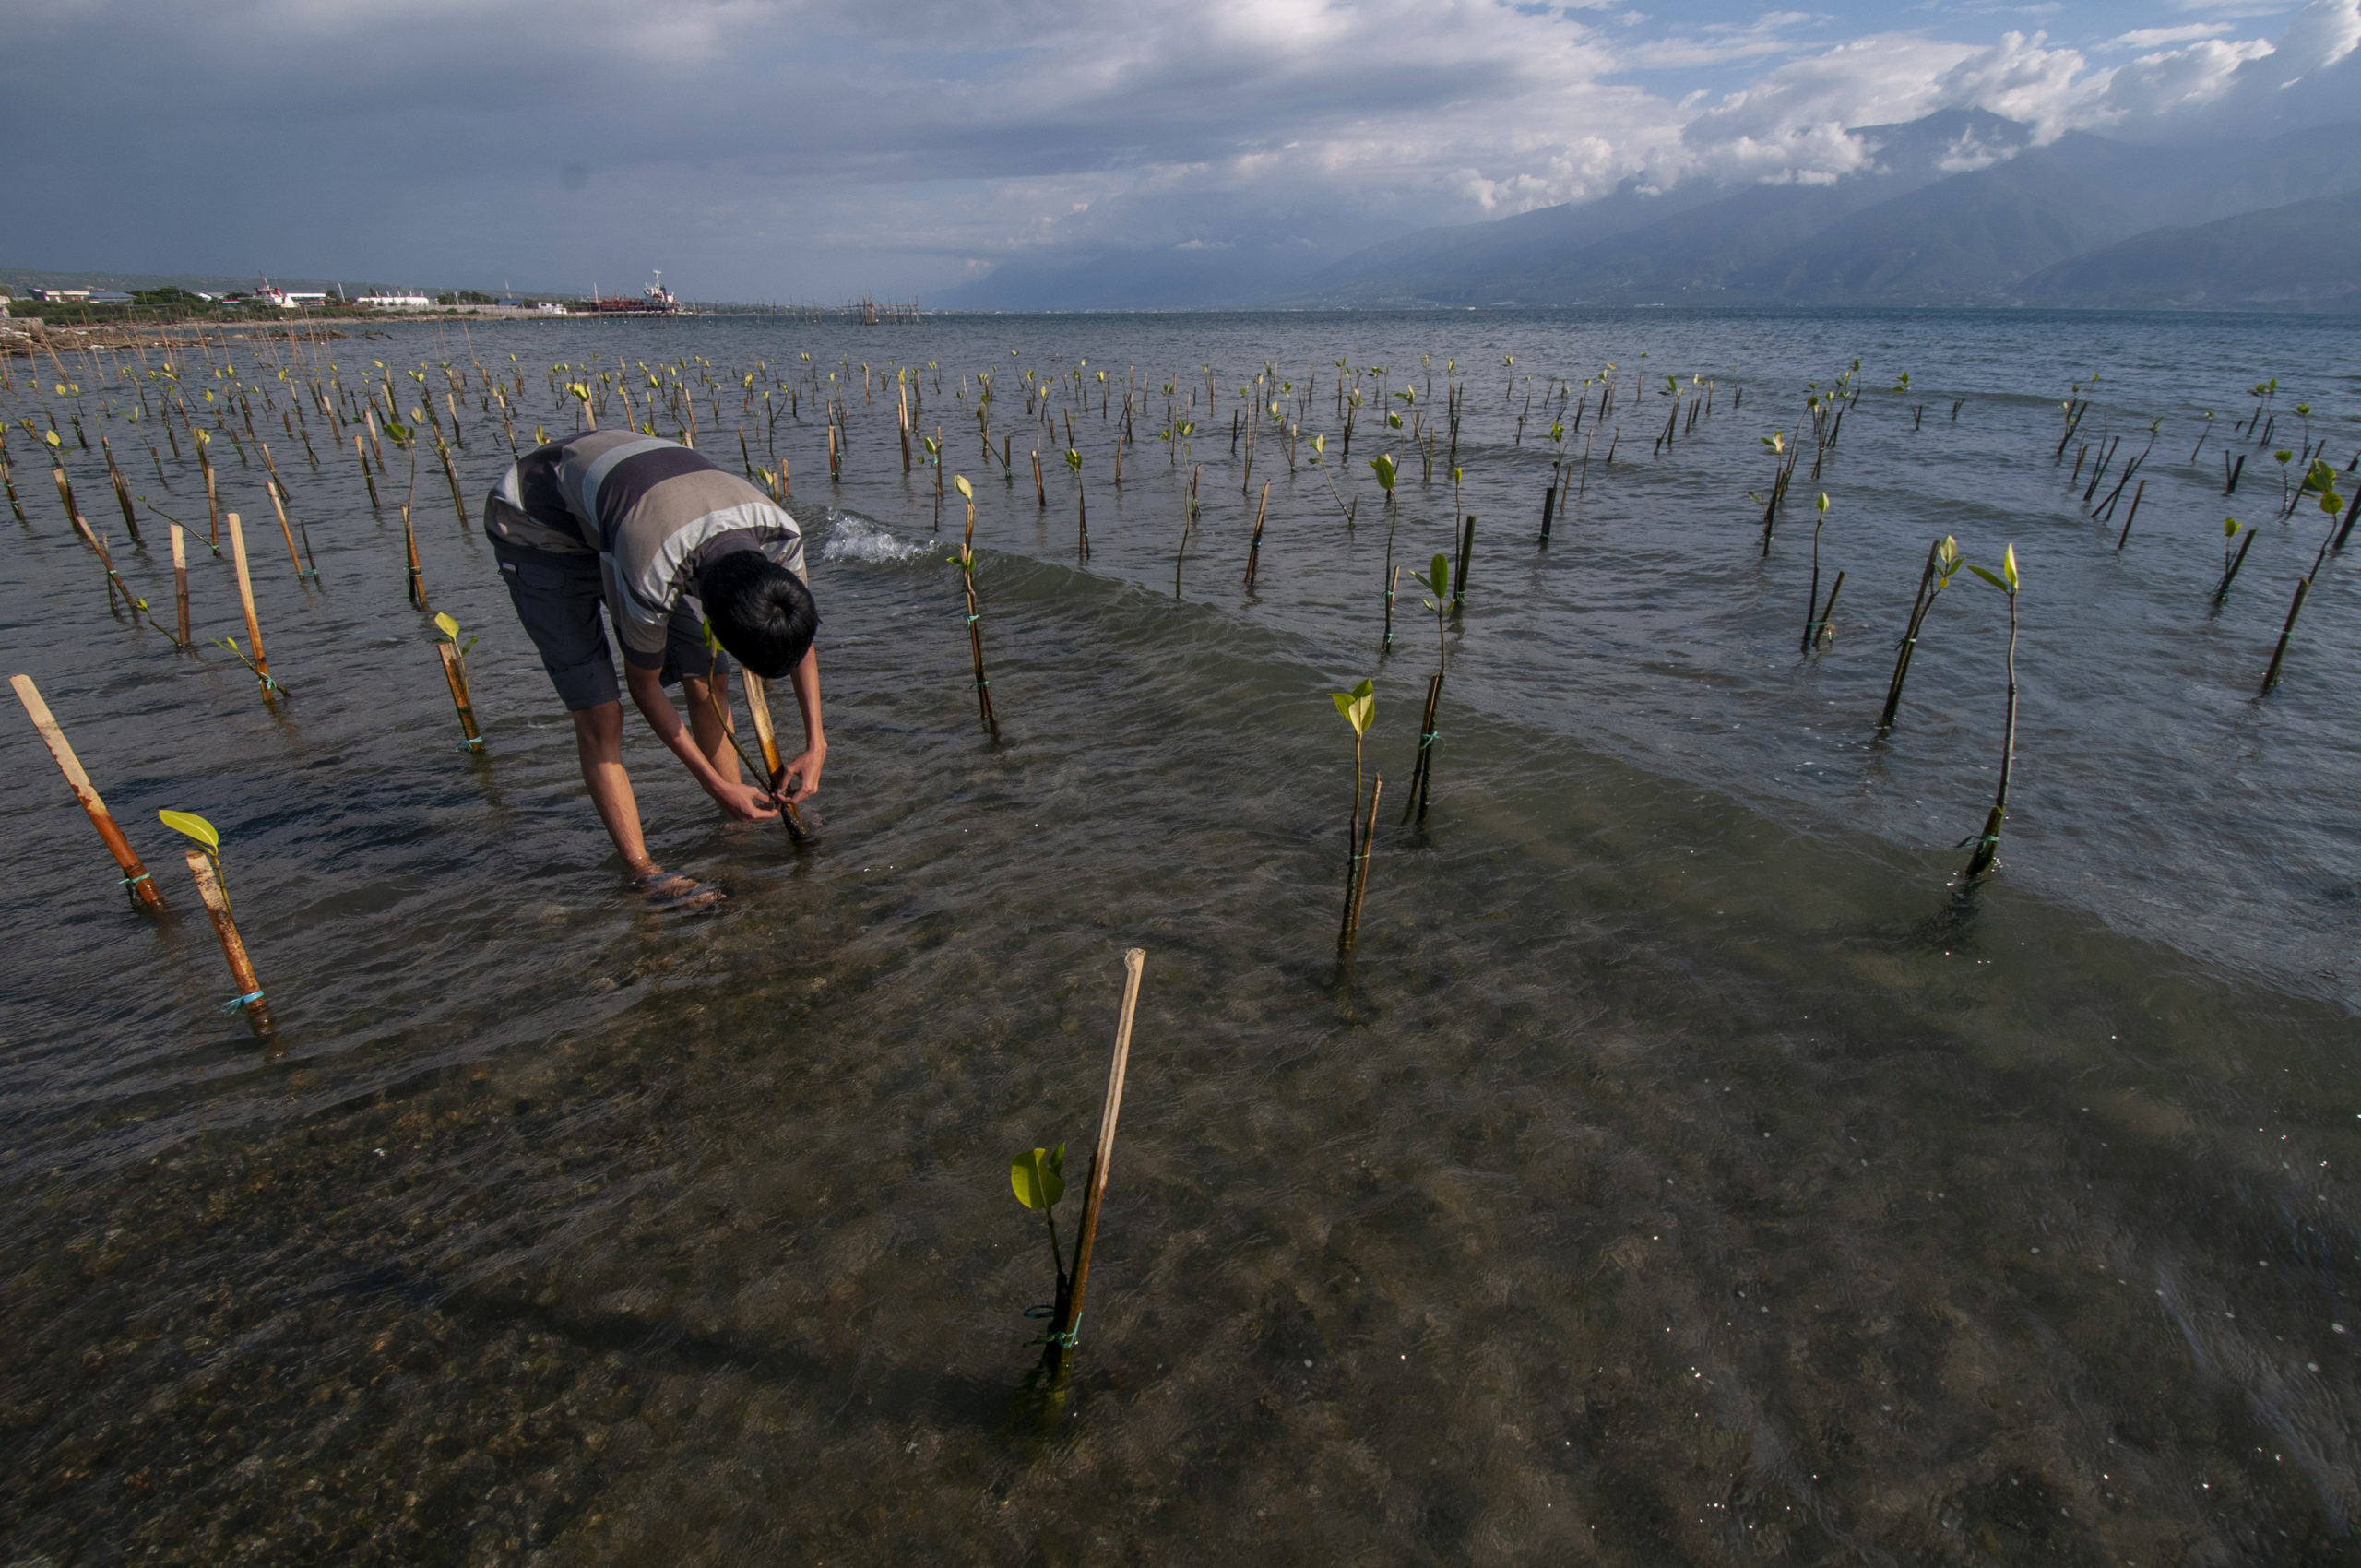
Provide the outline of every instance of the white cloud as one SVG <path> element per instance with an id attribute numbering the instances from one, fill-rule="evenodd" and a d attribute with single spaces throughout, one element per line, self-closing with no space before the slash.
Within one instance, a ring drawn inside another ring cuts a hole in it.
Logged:
<path id="1" fill-rule="evenodd" d="M 2234 30 L 2228 22 L 2213 22 L 2133 30 L 2110 40 L 2099 47 L 2112 52 L 2153 50 L 2167 45 L 2213 38 Z"/>
<path id="2" fill-rule="evenodd" d="M 2189 22 L 2121 33 L 2096 63 L 2036 33 L 1960 41 L 1957 13 L 1896 12 L 1925 25 L 1825 42 L 1839 22 L 1801 9 L 1714 25 L 1611 9 L 1619 0 L 422 0 L 397 25 L 334 0 L 78 0 L 18 16 L 0 60 L 0 139 L 53 173 L 40 237 L 130 254 L 214 245 L 225 259 L 315 245 L 315 269 L 452 278 L 488 256 L 519 277 L 616 269 L 655 244 L 683 248 L 750 295 L 778 273 L 951 277 L 979 258 L 1118 245 L 1168 251 L 1498 216 L 1608 192 L 1628 178 L 1825 182 L 1873 165 L 1879 152 L 1853 129 L 1971 107 L 2027 122 L 2045 138 L 2075 127 L 2158 137 L 2224 115 L 2247 125 L 2353 115 L 2356 0 L 2314 0 L 2269 41 L 2232 19 L 2265 6 L 2174 0 Z M 1977 168 L 2007 150 L 1964 141 L 1943 153 L 1943 168 Z M 84 90 L 106 80 L 110 114 L 90 116 Z M 269 148 L 251 164 L 218 159 L 222 146 Z M 575 162 L 590 171 L 585 195 L 559 179 Z"/>

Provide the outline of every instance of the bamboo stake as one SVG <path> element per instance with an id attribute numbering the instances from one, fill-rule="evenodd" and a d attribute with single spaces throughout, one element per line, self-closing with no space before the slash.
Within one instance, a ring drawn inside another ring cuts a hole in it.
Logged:
<path id="1" fill-rule="evenodd" d="M 1125 979 L 1115 1041 L 1102 1102 L 1101 1118 L 1089 1165 L 1072 1280 L 1057 1319 L 1058 1328 L 1049 1337 L 1048 1359 L 1057 1367 L 1074 1348 L 1095 1244 L 1095 1236 L 1110 1167 L 1112 1148 L 1127 1075 L 1128 1059 L 1145 955 L 1145 949 L 1133 948 L 1124 953 Z"/>
<path id="2" fill-rule="evenodd" d="M 1261 493 L 1250 546 L 1250 555 L 1244 577 L 1244 586 L 1249 594 L 1253 591 L 1258 569 L 1260 542 L 1263 536 L 1270 483 L 1267 479 Z"/>
<path id="3" fill-rule="evenodd" d="M 79 803 L 123 873 L 122 885 L 134 902 L 150 910 L 161 910 L 165 904 L 147 871 L 97 791 L 30 677 L 22 673 L 13 676 L 10 683 Z"/>
<path id="4" fill-rule="evenodd" d="M 410 518 L 409 505 L 404 501 L 400 505 L 407 560 L 407 592 L 412 606 L 421 612 L 431 610 L 423 588 L 421 573 Z"/>
<path id="5" fill-rule="evenodd" d="M 250 665 L 267 695 L 279 689 L 270 675 L 251 586 L 249 568 L 239 514 L 227 513 L 235 573 L 251 647 Z"/>
<path id="6" fill-rule="evenodd" d="M 220 516 L 215 470 L 209 461 L 209 438 L 202 432 L 196 432 L 196 444 L 200 462 L 208 505 L 208 546 L 218 556 Z"/>
<path id="7" fill-rule="evenodd" d="M 224 1011 L 243 1010 L 256 1037 L 267 1039 L 275 1035 L 275 1026 L 262 987 L 237 929 L 212 863 L 202 849 L 191 848 L 184 852 L 190 872 L 213 923 L 235 982 L 242 992 L 224 1005 Z"/>
<path id="8" fill-rule="evenodd" d="M 2279 640 L 2260 690 L 2260 695 L 2268 695 L 2279 683 L 2285 655 L 2296 619 L 2308 597 L 2312 582 L 2308 576 L 2299 580 Z"/>
<path id="9" fill-rule="evenodd" d="M 2119 534 L 2117 549 L 2119 553 L 2127 541 L 2143 495 L 2146 481 L 2142 479 L 2135 490 L 2133 499 L 2127 515 L 2126 521 Z"/>
<path id="10" fill-rule="evenodd" d="M 771 788 L 776 790 L 783 779 L 784 761 L 777 746 L 772 716 L 768 707 L 766 683 L 764 678 L 741 665 L 741 677 L 745 687 L 748 706 Z"/>
<path id="11" fill-rule="evenodd" d="M 174 576 L 178 645 L 184 649 L 192 647 L 192 637 L 188 589 L 188 578 L 184 535 L 181 525 L 169 524 L 171 550 Z"/>
<path id="12" fill-rule="evenodd" d="M 462 749 L 473 751 L 482 748 L 483 741 L 473 713 L 464 670 L 454 647 L 448 643 L 437 643 L 437 647 L 465 738 Z"/>
<path id="13" fill-rule="evenodd" d="M 1374 825 L 1383 779 L 1381 773 L 1373 775 L 1366 817 L 1360 826 L 1355 867 L 1349 879 L 1344 926 L 1340 937 L 1340 953 L 1350 953 L 1356 943 L 1373 852 Z"/>
<path id="14" fill-rule="evenodd" d="M 291 561 L 299 581 L 308 575 L 298 553 L 292 529 L 282 498 L 281 488 L 278 483 L 274 467 L 266 487 L 280 526 Z M 264 449 L 267 464 L 269 460 L 267 445 Z"/>

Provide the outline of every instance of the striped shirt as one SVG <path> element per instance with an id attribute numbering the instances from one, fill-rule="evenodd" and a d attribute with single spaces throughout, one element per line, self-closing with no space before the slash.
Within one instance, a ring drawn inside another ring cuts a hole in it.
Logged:
<path id="1" fill-rule="evenodd" d="M 673 441 L 627 431 L 590 431 L 541 446 L 517 459 L 487 498 L 484 530 L 496 545 L 561 554 L 598 553 L 610 612 L 626 653 L 636 663 L 661 663 L 668 620 L 684 597 L 695 599 L 695 575 L 715 554 L 753 548 L 803 578 L 806 573 L 800 527 L 792 517 L 742 477 L 729 474 L 700 454 Z"/>

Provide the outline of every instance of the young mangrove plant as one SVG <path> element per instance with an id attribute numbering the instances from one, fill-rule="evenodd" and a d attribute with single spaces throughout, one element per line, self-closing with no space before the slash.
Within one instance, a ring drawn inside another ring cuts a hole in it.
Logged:
<path id="1" fill-rule="evenodd" d="M 1763 506 L 1762 553 L 1767 557 L 1775 524 L 1776 509 L 1784 494 L 1794 462 L 1787 453 L 1785 432 L 1775 431 L 1769 435 L 1759 438 L 1774 458 L 1774 479 L 1765 493 L 1748 493 L 1750 500 L 1761 503 Z"/>
<path id="2" fill-rule="evenodd" d="M 1054 1289 L 1052 1302 L 1026 1309 L 1026 1317 L 1052 1321 L 1062 1316 L 1071 1283 L 1055 1221 L 1054 1207 L 1066 1192 L 1062 1170 L 1066 1146 L 1062 1142 L 1050 1148 L 1036 1147 L 1019 1153 L 1010 1163 L 1010 1182 L 1015 1196 L 1022 1206 L 1043 1216 L 1052 1254 Z"/>
<path id="3" fill-rule="evenodd" d="M 1973 564 L 1969 569 L 2007 595 L 2010 621 L 2006 662 L 2007 681 L 2004 745 L 1995 799 L 1982 834 L 1972 840 L 1975 848 L 1964 873 L 1970 881 L 1982 876 L 1994 867 L 2007 809 L 2012 766 L 2019 695 L 2016 672 L 2016 654 L 2019 626 L 2018 607 L 2020 575 L 2011 544 L 2007 547 L 1999 575 Z"/>
<path id="4" fill-rule="evenodd" d="M 2224 549 L 2225 569 L 2213 600 L 2216 606 L 2225 602 L 2234 578 L 2241 567 L 2255 537 L 2255 529 L 2243 527 L 2235 517 L 2225 517 L 2223 526 L 2225 540 Z M 2229 542 L 2232 539 L 2240 540 L 2234 554 Z"/>
<path id="5" fill-rule="evenodd" d="M 470 636 L 464 644 L 460 641 L 458 622 L 447 612 L 436 612 L 433 621 L 445 640 L 435 645 L 465 738 L 457 749 L 471 752 L 482 748 L 483 741 L 473 712 L 464 658 L 478 639 Z"/>
<path id="6" fill-rule="evenodd" d="M 1831 503 L 1825 491 L 1817 495 L 1815 505 L 1816 513 L 1810 584 L 1808 592 L 1807 613 L 1802 635 L 1801 650 L 1808 655 L 1814 647 L 1833 641 L 1832 621 L 1833 605 L 1841 588 L 1844 574 L 1840 572 L 1824 608 L 1821 607 L 1817 590 L 1820 578 L 1820 557 L 1821 539 Z"/>
<path id="7" fill-rule="evenodd" d="M 1027 1317 L 1049 1320 L 1042 1367 L 1054 1380 L 1062 1381 L 1077 1339 L 1094 1250 L 1096 1230 L 1111 1167 L 1111 1154 L 1127 1079 L 1129 1054 L 1145 956 L 1144 949 L 1133 948 L 1124 953 L 1125 980 L 1097 1131 L 1085 1180 L 1084 1202 L 1070 1273 L 1059 1244 L 1052 1210 L 1064 1193 L 1064 1146 L 1023 1151 L 1012 1160 L 1010 1180 L 1016 1197 L 1026 1207 L 1043 1213 L 1052 1251 L 1056 1294 L 1051 1305 L 1028 1309 Z"/>
<path id="8" fill-rule="evenodd" d="M 966 505 L 966 522 L 961 551 L 947 560 L 962 570 L 966 612 L 966 624 L 969 637 L 980 719 L 996 739 L 997 725 L 980 644 L 979 619 L 972 576 L 974 562 L 972 545 L 975 508 L 972 487 L 963 475 L 957 475 L 954 481 Z"/>
<path id="9" fill-rule="evenodd" d="M 1440 696 L 1447 669 L 1446 615 L 1450 594 L 1451 570 L 1449 558 L 1440 552 L 1432 557 L 1428 574 L 1412 576 L 1433 595 L 1421 602 L 1435 614 L 1438 635 L 1438 670 L 1430 679 L 1421 722 L 1418 754 L 1403 822 L 1424 821 L 1430 796 L 1432 747 L 1438 737 L 1436 723 Z"/>
<path id="10" fill-rule="evenodd" d="M 208 820 L 193 814 L 168 810 L 158 813 L 161 823 L 195 841 L 195 846 L 185 851 L 186 861 L 240 992 L 222 1004 L 223 1013 L 243 1012 L 256 1037 L 267 1039 L 275 1034 L 275 1025 L 262 987 L 234 921 L 231 904 L 220 873 L 219 833 Z"/>
<path id="11" fill-rule="evenodd" d="M 1953 538 L 1947 536 L 1933 542 L 1898 650 L 1896 662 L 1878 727 L 1880 733 L 1891 729 L 1894 722 L 1904 684 L 1923 626 L 1935 602 L 1961 564 L 1961 556 Z"/>
<path id="12" fill-rule="evenodd" d="M 1390 651 L 1393 640 L 1394 595 L 1391 585 L 1395 579 L 1393 562 L 1397 517 L 1394 502 L 1394 491 L 1398 471 L 1394 459 L 1389 455 L 1382 454 L 1367 461 L 1384 493 L 1387 515 L 1387 539 L 1384 558 L 1384 579 L 1389 585 L 1384 602 L 1383 632 L 1381 646 L 1381 655 Z"/>
<path id="13" fill-rule="evenodd" d="M 2334 487 L 2336 471 L 2323 460 L 2314 460 L 2304 480 L 2304 493 L 2317 494 L 2319 507 L 2328 517 L 2329 526 L 2312 568 L 2296 585 L 2291 605 L 2259 695 L 2267 696 L 2279 683 L 2294 625 L 2308 598 L 2316 576 L 2338 533 L 2336 517 L 2344 502 Z"/>
<path id="14" fill-rule="evenodd" d="M 1373 681 L 1365 678 L 1351 691 L 1330 695 L 1333 705 L 1353 728 L 1355 742 L 1355 788 L 1347 816 L 1348 849 L 1344 905 L 1339 938 L 1339 954 L 1349 953 L 1356 940 L 1369 863 L 1378 797 L 1382 786 L 1381 774 L 1369 796 L 1366 825 L 1362 816 L 1363 741 L 1374 716 Z"/>

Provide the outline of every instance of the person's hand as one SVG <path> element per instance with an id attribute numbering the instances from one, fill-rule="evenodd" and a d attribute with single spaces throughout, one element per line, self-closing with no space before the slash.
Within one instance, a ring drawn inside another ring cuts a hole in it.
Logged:
<path id="1" fill-rule="evenodd" d="M 826 742 L 823 739 L 786 763 L 781 775 L 783 780 L 793 785 L 791 791 L 783 791 L 783 796 L 789 803 L 800 804 L 816 793 L 827 750 Z"/>
<path id="2" fill-rule="evenodd" d="M 778 808 L 769 791 L 760 788 L 724 780 L 711 791 L 726 814 L 739 821 L 768 821 L 777 819 Z"/>

